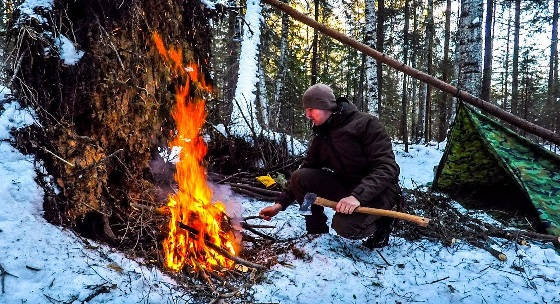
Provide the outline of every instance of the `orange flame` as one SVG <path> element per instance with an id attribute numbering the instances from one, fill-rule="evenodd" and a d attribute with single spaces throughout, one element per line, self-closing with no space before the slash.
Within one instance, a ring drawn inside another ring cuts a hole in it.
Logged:
<path id="1" fill-rule="evenodd" d="M 170 147 L 179 146 L 181 149 L 176 167 L 175 179 L 179 185 L 177 193 L 170 195 L 168 205 L 171 214 L 168 237 L 164 240 L 163 245 L 167 267 L 178 272 L 186 263 L 195 269 L 209 269 L 218 266 L 230 268 L 234 263 L 207 246 L 205 242 L 210 242 L 217 246 L 225 249 L 235 256 L 236 241 L 233 233 L 222 231 L 221 223 L 225 216 L 225 206 L 220 202 L 211 202 L 212 192 L 206 181 L 206 171 L 202 163 L 208 148 L 200 135 L 200 130 L 206 118 L 204 98 L 194 91 L 201 90 L 208 93 L 212 88 L 207 84 L 197 65 L 192 63 L 184 67 L 182 59 L 182 51 L 171 47 L 167 49 L 158 33 L 153 33 L 153 39 L 158 51 L 170 68 L 178 76 L 185 79 L 184 84 L 176 88 L 175 105 L 172 115 L 176 123 L 177 131 L 176 138 L 171 142 Z M 178 228 L 177 221 L 197 230 L 199 234 L 195 235 L 185 230 Z"/>

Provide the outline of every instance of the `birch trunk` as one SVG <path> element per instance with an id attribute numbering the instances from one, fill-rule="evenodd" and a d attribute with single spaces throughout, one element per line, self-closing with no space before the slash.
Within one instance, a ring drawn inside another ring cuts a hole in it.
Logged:
<path id="1" fill-rule="evenodd" d="M 509 70 L 510 43 L 511 25 L 511 4 L 507 3 L 508 11 L 508 19 L 507 28 L 506 49 L 506 53 L 504 63 L 504 74 L 505 72 L 504 81 L 504 86 L 502 92 L 503 97 L 502 108 L 507 111 L 511 111 L 511 104 L 508 104 L 508 98 L 509 94 L 508 90 Z"/>
<path id="2" fill-rule="evenodd" d="M 459 88 L 467 91 L 475 96 L 480 96 L 481 92 L 482 51 L 482 33 L 483 0 L 461 0 L 461 13 L 459 23 L 458 35 L 459 39 L 459 60 L 458 65 L 460 71 L 458 81 Z"/>
<path id="3" fill-rule="evenodd" d="M 379 100 L 377 78 L 377 63 L 371 56 L 366 56 L 365 72 L 366 76 L 366 84 L 365 97 L 368 107 L 368 112 L 379 118 L 378 105 Z M 369 46 L 375 48 L 376 44 L 376 35 L 375 37 L 376 26 L 375 0 L 365 0 L 365 33 L 364 44 Z"/>
<path id="4" fill-rule="evenodd" d="M 258 46 L 260 42 L 260 33 L 261 7 L 260 0 L 249 0 L 247 3 L 247 8 L 245 16 L 245 23 L 243 27 L 243 40 L 241 44 L 241 48 L 239 64 L 244 69 L 239 69 L 238 80 L 235 93 L 233 109 L 231 117 L 230 126 L 231 134 L 243 137 L 251 136 L 255 137 L 261 132 L 261 128 L 256 118 L 255 93 L 258 80 Z"/>

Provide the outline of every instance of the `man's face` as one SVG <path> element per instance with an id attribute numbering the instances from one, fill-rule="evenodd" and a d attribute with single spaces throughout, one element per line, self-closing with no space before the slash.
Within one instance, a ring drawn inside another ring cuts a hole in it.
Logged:
<path id="1" fill-rule="evenodd" d="M 305 108 L 305 116 L 312 121 L 315 126 L 318 126 L 324 123 L 329 118 L 332 113 L 332 111 L 319 109 L 309 108 Z"/>

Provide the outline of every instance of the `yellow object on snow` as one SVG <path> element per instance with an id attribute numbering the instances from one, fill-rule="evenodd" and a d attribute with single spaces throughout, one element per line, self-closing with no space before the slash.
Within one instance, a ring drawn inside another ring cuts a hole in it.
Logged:
<path id="1" fill-rule="evenodd" d="M 256 179 L 267 187 L 267 188 L 275 184 L 276 183 L 274 179 L 268 174 L 265 176 L 260 176 L 256 177 Z"/>

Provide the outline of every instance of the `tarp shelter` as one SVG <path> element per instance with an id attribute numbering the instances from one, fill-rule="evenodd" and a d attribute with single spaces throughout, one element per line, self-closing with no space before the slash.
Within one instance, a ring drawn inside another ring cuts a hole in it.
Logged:
<path id="1" fill-rule="evenodd" d="M 445 151 L 436 171 L 433 187 L 436 190 L 455 194 L 478 193 L 507 208 L 520 208 L 524 206 L 532 209 L 538 216 L 542 227 L 547 233 L 560 236 L 560 156 L 526 139 L 500 123 L 464 104 L 460 104 L 455 119 L 448 136 L 448 141 Z"/>

